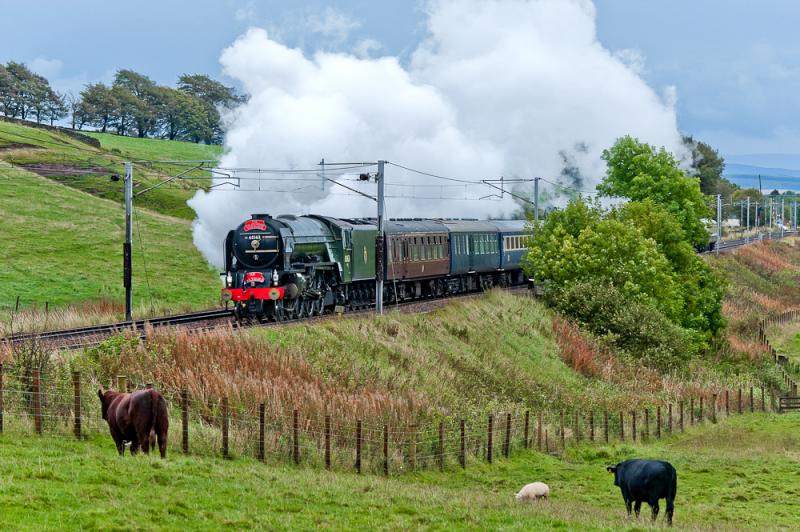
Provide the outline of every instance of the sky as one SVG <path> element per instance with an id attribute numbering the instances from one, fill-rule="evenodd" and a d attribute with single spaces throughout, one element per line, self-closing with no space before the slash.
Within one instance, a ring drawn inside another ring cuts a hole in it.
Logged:
<path id="1" fill-rule="evenodd" d="M 321 1 L 187 0 L 116 2 L 93 0 L 1 0 L 0 61 L 20 60 L 50 79 L 58 90 L 78 92 L 87 82 L 110 81 L 116 68 L 129 68 L 145 73 L 160 83 L 172 84 L 181 73 L 203 72 L 237 85 L 238 81 L 223 77 L 220 54 L 250 27 L 264 27 L 273 39 L 305 51 L 343 51 L 362 56 L 392 55 L 409 62 L 416 47 L 427 37 L 425 0 L 337 0 Z M 785 153 L 800 153 L 800 106 L 796 105 L 800 87 L 800 40 L 796 39 L 796 21 L 800 19 L 800 2 L 785 0 L 595 0 L 597 36 L 602 45 L 634 68 L 655 92 L 675 101 L 679 129 L 718 148 L 731 162 L 746 154 Z"/>

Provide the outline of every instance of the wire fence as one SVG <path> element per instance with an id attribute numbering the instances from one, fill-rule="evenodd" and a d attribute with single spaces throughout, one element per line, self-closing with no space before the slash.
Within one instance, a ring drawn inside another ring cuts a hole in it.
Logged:
<path id="1" fill-rule="evenodd" d="M 531 409 L 495 412 L 467 417 L 451 417 L 417 423 L 389 424 L 377 419 L 340 420 L 329 414 L 306 414 L 301 407 L 285 412 L 274 412 L 264 404 L 231 403 L 228 398 L 196 398 L 187 390 L 160 390 L 169 405 L 169 449 L 187 454 L 231 458 L 249 456 L 266 462 L 303 464 L 313 467 L 389 475 L 418 470 L 465 468 L 475 463 L 501 460 L 523 449 L 560 455 L 567 447 L 579 444 L 601 444 L 621 442 L 646 442 L 684 431 L 689 427 L 744 413 L 776 411 L 779 393 L 761 386 L 683 398 L 676 402 L 631 411 L 535 411 Z M 82 439 L 109 431 L 102 417 L 97 389 L 77 372 L 53 374 L 44 379 L 38 370 L 0 364 L 0 432 L 26 435 L 53 434 Z M 147 388 L 145 384 L 131 386 L 126 377 L 118 377 L 116 389 L 126 391 Z"/>

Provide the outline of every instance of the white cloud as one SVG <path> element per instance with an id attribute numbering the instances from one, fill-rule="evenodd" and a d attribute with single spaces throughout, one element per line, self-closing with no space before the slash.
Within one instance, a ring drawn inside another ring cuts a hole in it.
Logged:
<path id="1" fill-rule="evenodd" d="M 253 0 L 248 0 L 245 5 L 236 9 L 234 15 L 236 20 L 240 22 L 253 22 L 257 16 L 257 12 L 255 4 Z"/>
<path id="2" fill-rule="evenodd" d="M 353 52 L 357 57 L 364 58 L 368 58 L 372 56 L 383 48 L 382 44 L 376 40 L 371 38 L 366 38 L 359 41 L 353 48 Z"/>
<path id="3" fill-rule="evenodd" d="M 614 56 L 622 62 L 638 75 L 643 75 L 645 72 L 645 58 L 642 52 L 638 49 L 627 48 L 614 51 Z"/>
<path id="4" fill-rule="evenodd" d="M 349 36 L 351 32 L 361 26 L 360 22 L 341 12 L 328 6 L 320 15 L 315 14 L 310 16 L 308 20 L 308 26 L 311 31 L 322 35 L 338 43 L 344 42 Z"/>
<path id="5" fill-rule="evenodd" d="M 310 56 L 275 41 L 263 30 L 250 30 L 222 53 L 221 61 L 227 75 L 239 80 L 251 99 L 227 117 L 229 127 L 222 167 L 314 168 L 320 159 L 344 161 L 372 161 L 382 158 L 439 174 L 476 180 L 501 176 L 528 178 L 539 176 L 572 184 L 592 188 L 605 171 L 600 153 L 622 135 L 629 134 L 675 151 L 681 147 L 671 97 L 665 102 L 629 66 L 600 45 L 595 34 L 595 6 L 586 0 L 502 0 L 488 3 L 478 0 L 441 0 L 428 4 L 428 37 L 413 54 L 410 66 L 404 66 L 397 57 L 370 58 L 341 53 L 316 53 Z M 195 242 L 211 262 L 218 263 L 223 235 L 251 213 L 318 213 L 336 216 L 374 216 L 375 203 L 327 185 L 324 193 L 317 177 L 304 175 L 291 182 L 263 182 L 241 181 L 248 193 L 219 190 L 198 193 L 189 203 L 196 210 Z M 508 215 L 518 207 L 507 197 L 502 201 L 472 201 L 496 192 L 483 185 L 467 186 L 409 173 L 392 166 L 387 168 L 388 216 L 458 216 L 479 217 Z M 374 185 L 349 184 L 374 194 Z"/>

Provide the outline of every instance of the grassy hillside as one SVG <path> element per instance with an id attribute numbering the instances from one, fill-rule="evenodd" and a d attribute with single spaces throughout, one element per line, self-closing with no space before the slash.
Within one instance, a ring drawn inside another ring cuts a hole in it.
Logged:
<path id="1" fill-rule="evenodd" d="M 112 175 L 122 176 L 124 172 L 123 163 L 126 159 L 137 161 L 134 167 L 135 193 L 189 168 L 184 165 L 155 163 L 151 161 L 176 160 L 196 160 L 217 159 L 222 148 L 175 141 L 129 138 L 108 134 L 86 133 L 99 139 L 102 147 L 97 148 L 68 136 L 56 132 L 0 121 L 0 161 L 4 161 L 93 195 L 122 202 L 123 196 L 122 182 L 109 180 Z M 197 170 L 186 175 L 194 180 L 178 180 L 147 193 L 135 200 L 140 207 L 189 220 L 193 219 L 195 213 L 185 204 L 196 189 L 209 184 L 208 173 Z"/>
<path id="2" fill-rule="evenodd" d="M 121 253 L 124 227 L 124 211 L 120 205 L 59 184 L 26 171 L 0 166 L 0 306 L 0 310 L 12 308 L 18 295 L 23 306 L 65 305 L 109 298 L 118 304 L 123 298 Z M 192 243 L 189 222 L 138 209 L 136 217 L 133 254 L 135 306 L 177 309 L 186 306 L 207 307 L 218 301 L 219 280 Z"/>
<path id="3" fill-rule="evenodd" d="M 728 284 L 723 311 L 728 322 L 727 337 L 731 354 L 748 358 L 753 361 L 768 360 L 756 337 L 758 322 L 770 313 L 775 313 L 800 306 L 800 239 L 792 238 L 778 241 L 755 243 L 717 257 L 709 256 L 707 260 L 713 268 L 727 279 Z"/>
<path id="4" fill-rule="evenodd" d="M 376 476 L 328 472 L 301 467 L 265 465 L 248 458 L 233 460 L 187 457 L 172 449 L 166 462 L 153 457 L 118 458 L 109 436 L 95 436 L 81 443 L 67 438 L 0 435 L 0 528 L 36 530 L 121 529 L 290 529 L 534 529 L 641 530 L 648 522 L 649 509 L 644 505 L 642 522 L 627 520 L 623 500 L 604 466 L 632 457 L 654 457 L 672 462 L 679 474 L 674 527 L 693 530 L 790 529 L 800 528 L 800 514 L 793 480 L 800 465 L 800 415 L 754 415 L 736 417 L 716 425 L 705 425 L 648 446 L 619 445 L 596 448 L 577 447 L 565 460 L 520 449 L 508 460 L 453 471 L 409 474 L 387 479 Z M 517 504 L 512 495 L 525 483 L 542 480 L 551 486 L 551 501 L 538 504 Z M 663 525 L 663 500 L 659 526 Z"/>
<path id="5" fill-rule="evenodd" d="M 103 149 L 126 159 L 137 160 L 163 160 L 184 161 L 217 160 L 222 153 L 222 147 L 218 145 L 206 145 L 174 140 L 140 138 L 121 136 L 115 134 L 86 131 L 81 133 L 98 139 L 101 143 Z"/>

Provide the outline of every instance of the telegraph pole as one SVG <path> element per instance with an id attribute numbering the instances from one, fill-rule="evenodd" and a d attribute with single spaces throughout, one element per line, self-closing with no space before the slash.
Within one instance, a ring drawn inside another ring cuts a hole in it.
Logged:
<path id="1" fill-rule="evenodd" d="M 749 195 L 746 199 L 747 206 L 746 221 L 746 228 L 747 232 L 745 234 L 745 238 L 746 242 L 749 242 L 750 217 L 750 199 Z"/>
<path id="2" fill-rule="evenodd" d="M 784 229 L 785 225 L 784 218 L 784 198 L 782 194 L 781 199 L 781 208 L 780 219 L 781 235 L 781 239 L 784 235 Z"/>
<path id="3" fill-rule="evenodd" d="M 123 164 L 125 168 L 124 185 L 125 219 L 125 241 L 123 245 L 123 272 L 125 292 L 125 321 L 132 321 L 132 211 L 133 189 L 132 162 L 127 161 Z"/>
<path id="4" fill-rule="evenodd" d="M 538 228 L 539 214 L 539 182 L 540 178 L 535 176 L 534 181 L 534 218 L 535 224 Z"/>
<path id="5" fill-rule="evenodd" d="M 379 315 L 383 314 L 383 283 L 384 261 L 384 204 L 384 174 L 385 160 L 378 160 L 378 169 L 376 178 L 378 187 L 377 213 L 378 231 L 376 239 L 376 313 Z"/>
<path id="6" fill-rule="evenodd" d="M 325 173 L 325 162 L 324 158 L 322 158 L 320 163 L 319 164 L 321 167 L 321 190 L 324 191 L 325 189 L 325 180 L 326 182 Z"/>
<path id="7" fill-rule="evenodd" d="M 722 205 L 721 202 L 721 194 L 716 194 L 717 206 L 717 241 L 715 247 L 715 254 L 719 256 L 719 249 L 721 242 L 721 235 L 722 237 L 721 228 Z"/>

